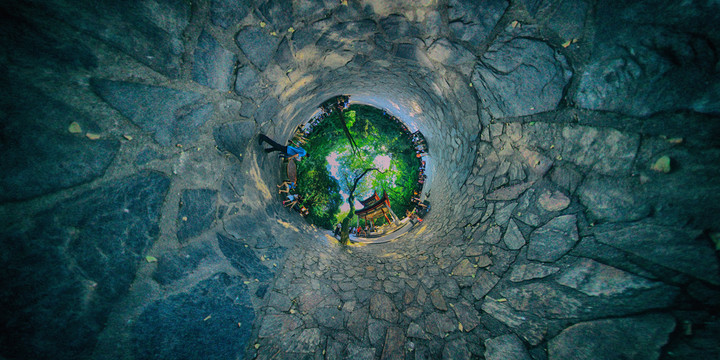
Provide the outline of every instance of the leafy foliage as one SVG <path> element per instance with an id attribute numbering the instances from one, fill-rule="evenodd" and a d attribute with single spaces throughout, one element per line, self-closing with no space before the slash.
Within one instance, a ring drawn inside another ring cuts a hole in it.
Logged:
<path id="1" fill-rule="evenodd" d="M 319 226 L 330 229 L 338 220 L 342 203 L 340 189 L 348 196 L 356 178 L 369 168 L 377 168 L 381 171 L 369 171 L 358 183 L 353 197 L 363 199 L 371 195 L 375 191 L 380 195 L 386 190 L 392 210 L 401 217 L 411 208 L 410 199 L 417 187 L 419 160 L 415 156 L 413 145 L 407 134 L 402 132 L 401 126 L 377 108 L 361 105 L 353 105 L 342 113 L 334 111 L 314 128 L 304 148 L 312 155 L 298 164 L 298 189 L 301 194 L 305 194 L 306 204 L 310 210 L 309 221 Z M 338 162 L 337 180 L 331 176 L 327 158 L 332 152 Z M 346 130 L 347 129 L 359 150 L 354 154 Z M 385 219 L 378 219 L 377 225 L 384 223 Z"/>

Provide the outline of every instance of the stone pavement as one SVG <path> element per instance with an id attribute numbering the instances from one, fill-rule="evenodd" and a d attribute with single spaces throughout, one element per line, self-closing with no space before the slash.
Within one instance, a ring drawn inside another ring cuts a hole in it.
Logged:
<path id="1" fill-rule="evenodd" d="M 120 359 L 596 359 L 600 358 L 681 359 L 718 358 L 720 275 L 717 248 L 720 235 L 720 145 L 717 4 L 691 1 L 493 0 L 201 1 L 49 2 L 3 5 L 2 34 L 2 127 L 0 139 L 0 277 L 2 296 L 1 358 Z M 387 110 L 427 136 L 431 174 L 424 187 L 434 208 L 423 223 L 391 243 L 343 247 L 281 206 L 274 189 L 283 179 L 278 160 L 262 153 L 253 140 L 259 132 L 284 139 L 325 100 L 341 93 Z"/>

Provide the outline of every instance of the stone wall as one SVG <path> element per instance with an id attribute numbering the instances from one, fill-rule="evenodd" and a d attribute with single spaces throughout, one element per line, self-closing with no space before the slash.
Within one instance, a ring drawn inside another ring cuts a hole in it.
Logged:
<path id="1" fill-rule="evenodd" d="M 710 358 L 717 355 L 719 279 L 718 257 L 720 152 L 717 5 L 669 1 L 516 0 L 330 1 L 75 1 L 53 0 L 2 4 L 1 106 L 0 208 L 3 327 L 0 356 L 9 359 L 42 358 L 148 359 L 167 358 L 487 358 Z M 427 191 L 433 208 L 421 226 L 389 245 L 344 247 L 281 206 L 274 185 L 283 179 L 279 161 L 256 146 L 258 132 L 283 141 L 327 99 L 340 94 L 387 110 L 426 135 L 430 149 Z"/>

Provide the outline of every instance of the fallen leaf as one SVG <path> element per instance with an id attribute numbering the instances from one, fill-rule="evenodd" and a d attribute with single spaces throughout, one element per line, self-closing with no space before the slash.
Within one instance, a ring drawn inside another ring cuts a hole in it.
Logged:
<path id="1" fill-rule="evenodd" d="M 671 159 L 667 156 L 666 155 L 661 157 L 651 166 L 651 169 L 657 172 L 668 173 L 671 171 Z"/>
<path id="2" fill-rule="evenodd" d="M 572 42 L 572 40 L 567 40 L 567 41 L 561 44 L 561 45 L 563 48 L 567 48 Z"/>
<path id="3" fill-rule="evenodd" d="M 244 284 L 247 285 L 251 283 L 250 281 L 243 281 Z"/>
<path id="4" fill-rule="evenodd" d="M 80 126 L 79 123 L 75 122 L 73 122 L 69 125 L 68 130 L 69 132 L 74 134 L 77 133 L 81 133 L 82 131 Z"/>
<path id="5" fill-rule="evenodd" d="M 265 22 L 261 21 L 260 23 L 260 27 L 263 28 L 267 25 Z"/>
<path id="6" fill-rule="evenodd" d="M 202 320 L 205 321 L 209 320 L 212 316 L 213 315 L 209 315 Z"/>
<path id="7" fill-rule="evenodd" d="M 673 144 L 681 144 L 683 142 L 683 138 L 670 138 L 666 140 L 668 141 L 666 142 Z"/>
<path id="8" fill-rule="evenodd" d="M 505 302 L 508 300 L 504 298 L 500 298 L 500 299 L 495 300 L 498 302 Z"/>
<path id="9" fill-rule="evenodd" d="M 145 257 L 146 261 L 149 263 L 153 263 L 158 261 L 158 259 L 156 257 L 148 255 L 148 256 Z"/>
<path id="10" fill-rule="evenodd" d="M 242 327 L 242 323 L 240 322 L 237 323 L 238 327 Z"/>
<path id="11" fill-rule="evenodd" d="M 260 344 L 256 343 L 255 345 L 254 343 L 254 348 L 257 349 L 260 347 Z"/>
<path id="12" fill-rule="evenodd" d="M 269 33 L 271 34 L 269 35 L 276 36 L 277 36 L 277 33 L 274 31 L 273 31 Z"/>
<path id="13" fill-rule="evenodd" d="M 458 327 L 459 331 L 463 332 L 461 331 L 463 331 L 463 327 L 462 323 L 458 323 Z"/>
<path id="14" fill-rule="evenodd" d="M 187 221 L 188 220 L 187 216 L 183 216 L 182 219 L 182 221 Z"/>
<path id="15" fill-rule="evenodd" d="M 516 28 L 519 24 L 519 22 L 517 21 L 512 21 L 511 23 L 511 27 L 514 28 Z"/>
<path id="16" fill-rule="evenodd" d="M 123 135 L 124 138 L 129 141 L 133 140 L 133 137 L 129 135 Z"/>
<path id="17" fill-rule="evenodd" d="M 100 135 L 99 134 L 91 133 L 86 133 L 86 137 L 91 140 L 95 140 L 100 139 Z"/>
<path id="18" fill-rule="evenodd" d="M 294 33 L 295 31 L 296 30 L 292 27 L 291 27 L 286 30 L 290 33 Z"/>

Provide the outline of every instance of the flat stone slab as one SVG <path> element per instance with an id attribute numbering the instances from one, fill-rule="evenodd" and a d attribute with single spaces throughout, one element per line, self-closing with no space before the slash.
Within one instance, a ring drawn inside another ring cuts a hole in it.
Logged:
<path id="1" fill-rule="evenodd" d="M 275 52 L 280 42 L 280 38 L 269 34 L 270 30 L 264 29 L 254 26 L 249 26 L 240 31 L 235 38 L 236 43 L 247 57 L 253 65 L 255 65 L 259 70 L 264 71 L 272 59 Z"/>
<path id="2" fill-rule="evenodd" d="M 718 74 L 715 70 L 716 54 L 710 41 L 700 35 L 707 31 L 699 29 L 716 20 L 707 18 L 709 10 L 699 3 L 656 5 L 650 6 L 646 2 L 634 8 L 632 3 L 603 7 L 595 16 L 598 36 L 594 38 L 590 58 L 579 78 L 579 85 L 574 100 L 579 106 L 587 109 L 616 112 L 642 118 L 654 113 L 687 110 L 716 114 L 720 107 L 717 95 Z M 637 20 L 647 15 L 645 7 L 651 8 L 654 13 L 673 13 L 657 23 L 647 24 Z"/>
<path id="3" fill-rule="evenodd" d="M 595 238 L 599 242 L 619 249 L 640 257 L 648 261 L 692 276 L 709 282 L 716 285 L 720 285 L 720 268 L 717 257 L 709 243 L 696 239 L 700 235 L 698 231 L 686 231 L 671 227 L 641 222 L 627 225 L 619 224 L 600 225 L 595 228 Z"/>
<path id="4" fill-rule="evenodd" d="M 178 214 L 178 227 L 177 236 L 179 241 L 182 242 L 199 235 L 211 225 L 215 218 L 217 199 L 217 191 L 208 189 L 190 189 L 188 190 L 183 190 L 181 196 L 181 202 Z"/>
<path id="5" fill-rule="evenodd" d="M 637 188 L 638 186 L 632 179 L 597 176 L 588 177 L 578 188 L 578 194 L 580 201 L 587 209 L 588 214 L 597 220 L 611 222 L 633 221 L 641 219 L 649 215 L 652 208 L 648 201 L 641 197 L 641 193 Z"/>
<path id="6" fill-rule="evenodd" d="M 224 48 L 212 35 L 204 30 L 199 37 L 197 47 L 194 53 L 193 76 L 193 80 L 202 85 L 226 92 L 231 89 L 233 70 L 237 61 L 237 56 Z"/>
<path id="7" fill-rule="evenodd" d="M 675 328 L 675 320 L 669 315 L 657 315 L 653 314 L 636 317 L 601 320 L 580 323 L 567 328 L 549 342 L 548 347 L 549 360 L 569 359 L 586 360 L 602 358 L 658 359 L 663 345 L 667 342 L 669 335 Z"/>
<path id="8" fill-rule="evenodd" d="M 95 140 L 89 139 L 85 134 L 100 131 L 96 123 L 68 105 L 44 96 L 39 90 L 12 82 L 8 85 L 6 94 L 0 102 L 4 111 L 12 115 L 3 117 L 2 132 L 5 144 L 0 159 L 0 202 L 24 200 L 88 182 L 103 175 L 121 146 L 117 140 L 103 138 Z M 80 133 L 72 134 L 68 130 L 73 121 L 80 126 Z M 43 116 L 51 117 L 53 121 L 42 121 L 48 119 Z"/>
<path id="9" fill-rule="evenodd" d="M 463 301 L 455 304 L 452 307 L 462 327 L 461 331 L 469 332 L 476 328 L 480 323 L 480 315 L 470 303 Z"/>
<path id="10" fill-rule="evenodd" d="M 401 360 L 405 358 L 405 337 L 404 333 L 402 329 L 398 327 L 389 327 L 386 332 L 386 335 L 383 347 L 383 351 L 381 356 L 381 360 Z"/>
<path id="11" fill-rule="evenodd" d="M 545 42 L 522 37 L 514 38 L 505 36 L 491 45 L 482 57 L 480 62 L 475 68 L 472 75 L 472 82 L 483 105 L 490 113 L 492 117 L 499 118 L 523 116 L 554 110 L 562 97 L 563 91 L 572 74 L 565 58 L 550 47 Z"/>
<path id="12" fill-rule="evenodd" d="M 243 121 L 225 124 L 217 127 L 213 130 L 213 136 L 217 145 L 220 150 L 227 151 L 236 156 L 240 161 L 244 160 L 246 150 L 251 139 L 255 134 L 256 124 L 252 121 Z"/>
<path id="13" fill-rule="evenodd" d="M 45 9 L 47 15 L 61 20 L 79 31 L 96 38 L 130 56 L 137 61 L 164 75 L 174 78 L 179 78 L 184 45 L 183 33 L 189 22 L 191 14 L 191 4 L 183 2 L 168 2 L 152 5 L 144 3 L 128 3 L 95 2 L 91 3 L 77 3 L 70 7 L 63 6 L 59 3 L 49 4 Z"/>
<path id="14" fill-rule="evenodd" d="M 111 106 L 116 109 L 136 125 L 152 134 L 154 138 L 160 145 L 169 146 L 179 141 L 193 141 L 197 135 L 197 129 L 207 121 L 212 116 L 213 108 L 211 104 L 198 105 L 203 98 L 202 94 L 156 86 L 134 83 L 92 78 L 90 84 L 94 91 Z"/>
<path id="15" fill-rule="evenodd" d="M 486 199 L 492 201 L 505 201 L 517 199 L 520 195 L 534 184 L 534 182 L 528 182 L 519 184 L 505 187 L 496 190 L 489 194 L 485 196 Z"/>
<path id="16" fill-rule="evenodd" d="M 570 203 L 570 199 L 561 192 L 560 191 L 556 191 L 544 190 L 540 195 L 538 199 L 538 203 L 541 208 L 547 211 L 560 211 L 566 209 Z"/>
<path id="17" fill-rule="evenodd" d="M 218 246 L 224 255 L 232 265 L 240 271 L 243 275 L 252 280 L 257 279 L 262 282 L 272 277 L 272 271 L 264 265 L 253 250 L 236 240 L 217 233 Z"/>
<path id="18" fill-rule="evenodd" d="M 507 247 L 511 250 L 517 250 L 525 245 L 525 240 L 517 225 L 514 220 L 510 220 L 507 228 L 505 233 L 503 237 L 503 241 Z"/>
<path id="19" fill-rule="evenodd" d="M 450 21 L 449 26 L 450 29 L 458 39 L 475 44 L 479 44 L 486 40 L 488 36 L 499 20 L 509 5 L 507 1 L 503 0 L 493 0 L 484 2 L 481 4 L 473 1 L 455 0 L 448 1 L 448 16 Z"/>
<path id="20" fill-rule="evenodd" d="M 158 237 L 160 212 L 171 181 L 164 175 L 156 172 L 143 172 L 136 175 L 107 182 L 94 189 L 64 200 L 55 207 L 35 215 L 35 225 L 26 231 L 5 229 L 0 243 L 7 254 L 0 262 L 3 269 L 2 284 L 14 294 L 6 299 L 3 306 L 6 311 L 4 329 L 20 341 L 3 343 L 4 353 L 16 354 L 18 358 L 81 358 L 89 348 L 93 348 L 109 314 L 116 303 L 123 298 L 135 278 L 137 269 Z M 98 301 L 87 301 L 90 295 Z"/>
<path id="21" fill-rule="evenodd" d="M 530 263 L 526 264 L 518 265 L 513 265 L 509 280 L 513 282 L 518 282 L 546 277 L 555 273 L 559 271 L 561 268 L 553 266 L 536 263 Z"/>
<path id="22" fill-rule="evenodd" d="M 303 321 L 296 316 L 285 314 L 268 314 L 263 317 L 261 326 L 258 335 L 261 338 L 280 336 L 303 325 Z"/>
<path id="23" fill-rule="evenodd" d="M 398 320 L 399 315 L 398 311 L 393 302 L 387 295 L 380 293 L 376 293 L 371 297 L 370 302 L 370 313 L 374 318 L 384 320 L 392 323 Z"/>
<path id="24" fill-rule="evenodd" d="M 485 350 L 484 355 L 486 360 L 503 360 L 507 359 L 522 360 L 530 360 L 531 358 L 521 340 L 515 334 L 509 334 L 489 339 L 485 341 Z"/>
<path id="25" fill-rule="evenodd" d="M 179 358 L 194 358 L 201 354 L 204 359 L 224 359 L 241 357 L 250 338 L 255 315 L 247 288 L 240 277 L 231 276 L 224 273 L 218 273 L 200 283 L 186 293 L 171 296 L 148 305 L 138 319 L 133 329 L 133 342 L 136 359 Z"/>
<path id="26" fill-rule="evenodd" d="M 544 225 L 531 233 L 528 247 L 527 258 L 531 260 L 536 260 L 546 262 L 553 262 L 559 259 L 570 250 L 579 239 L 577 227 L 577 220 L 575 215 L 565 215 L 554 218 Z"/>
<path id="27" fill-rule="evenodd" d="M 212 0 L 210 7 L 210 19 L 212 23 L 226 29 L 241 22 L 248 14 L 250 9 L 246 3 L 232 0 Z"/>
<path id="28" fill-rule="evenodd" d="M 628 291 L 648 289 L 659 286 L 663 283 L 652 281 L 595 261 L 590 259 L 582 259 L 573 266 L 561 274 L 556 280 L 560 284 L 573 288 L 590 296 L 610 296 L 622 294 Z"/>

